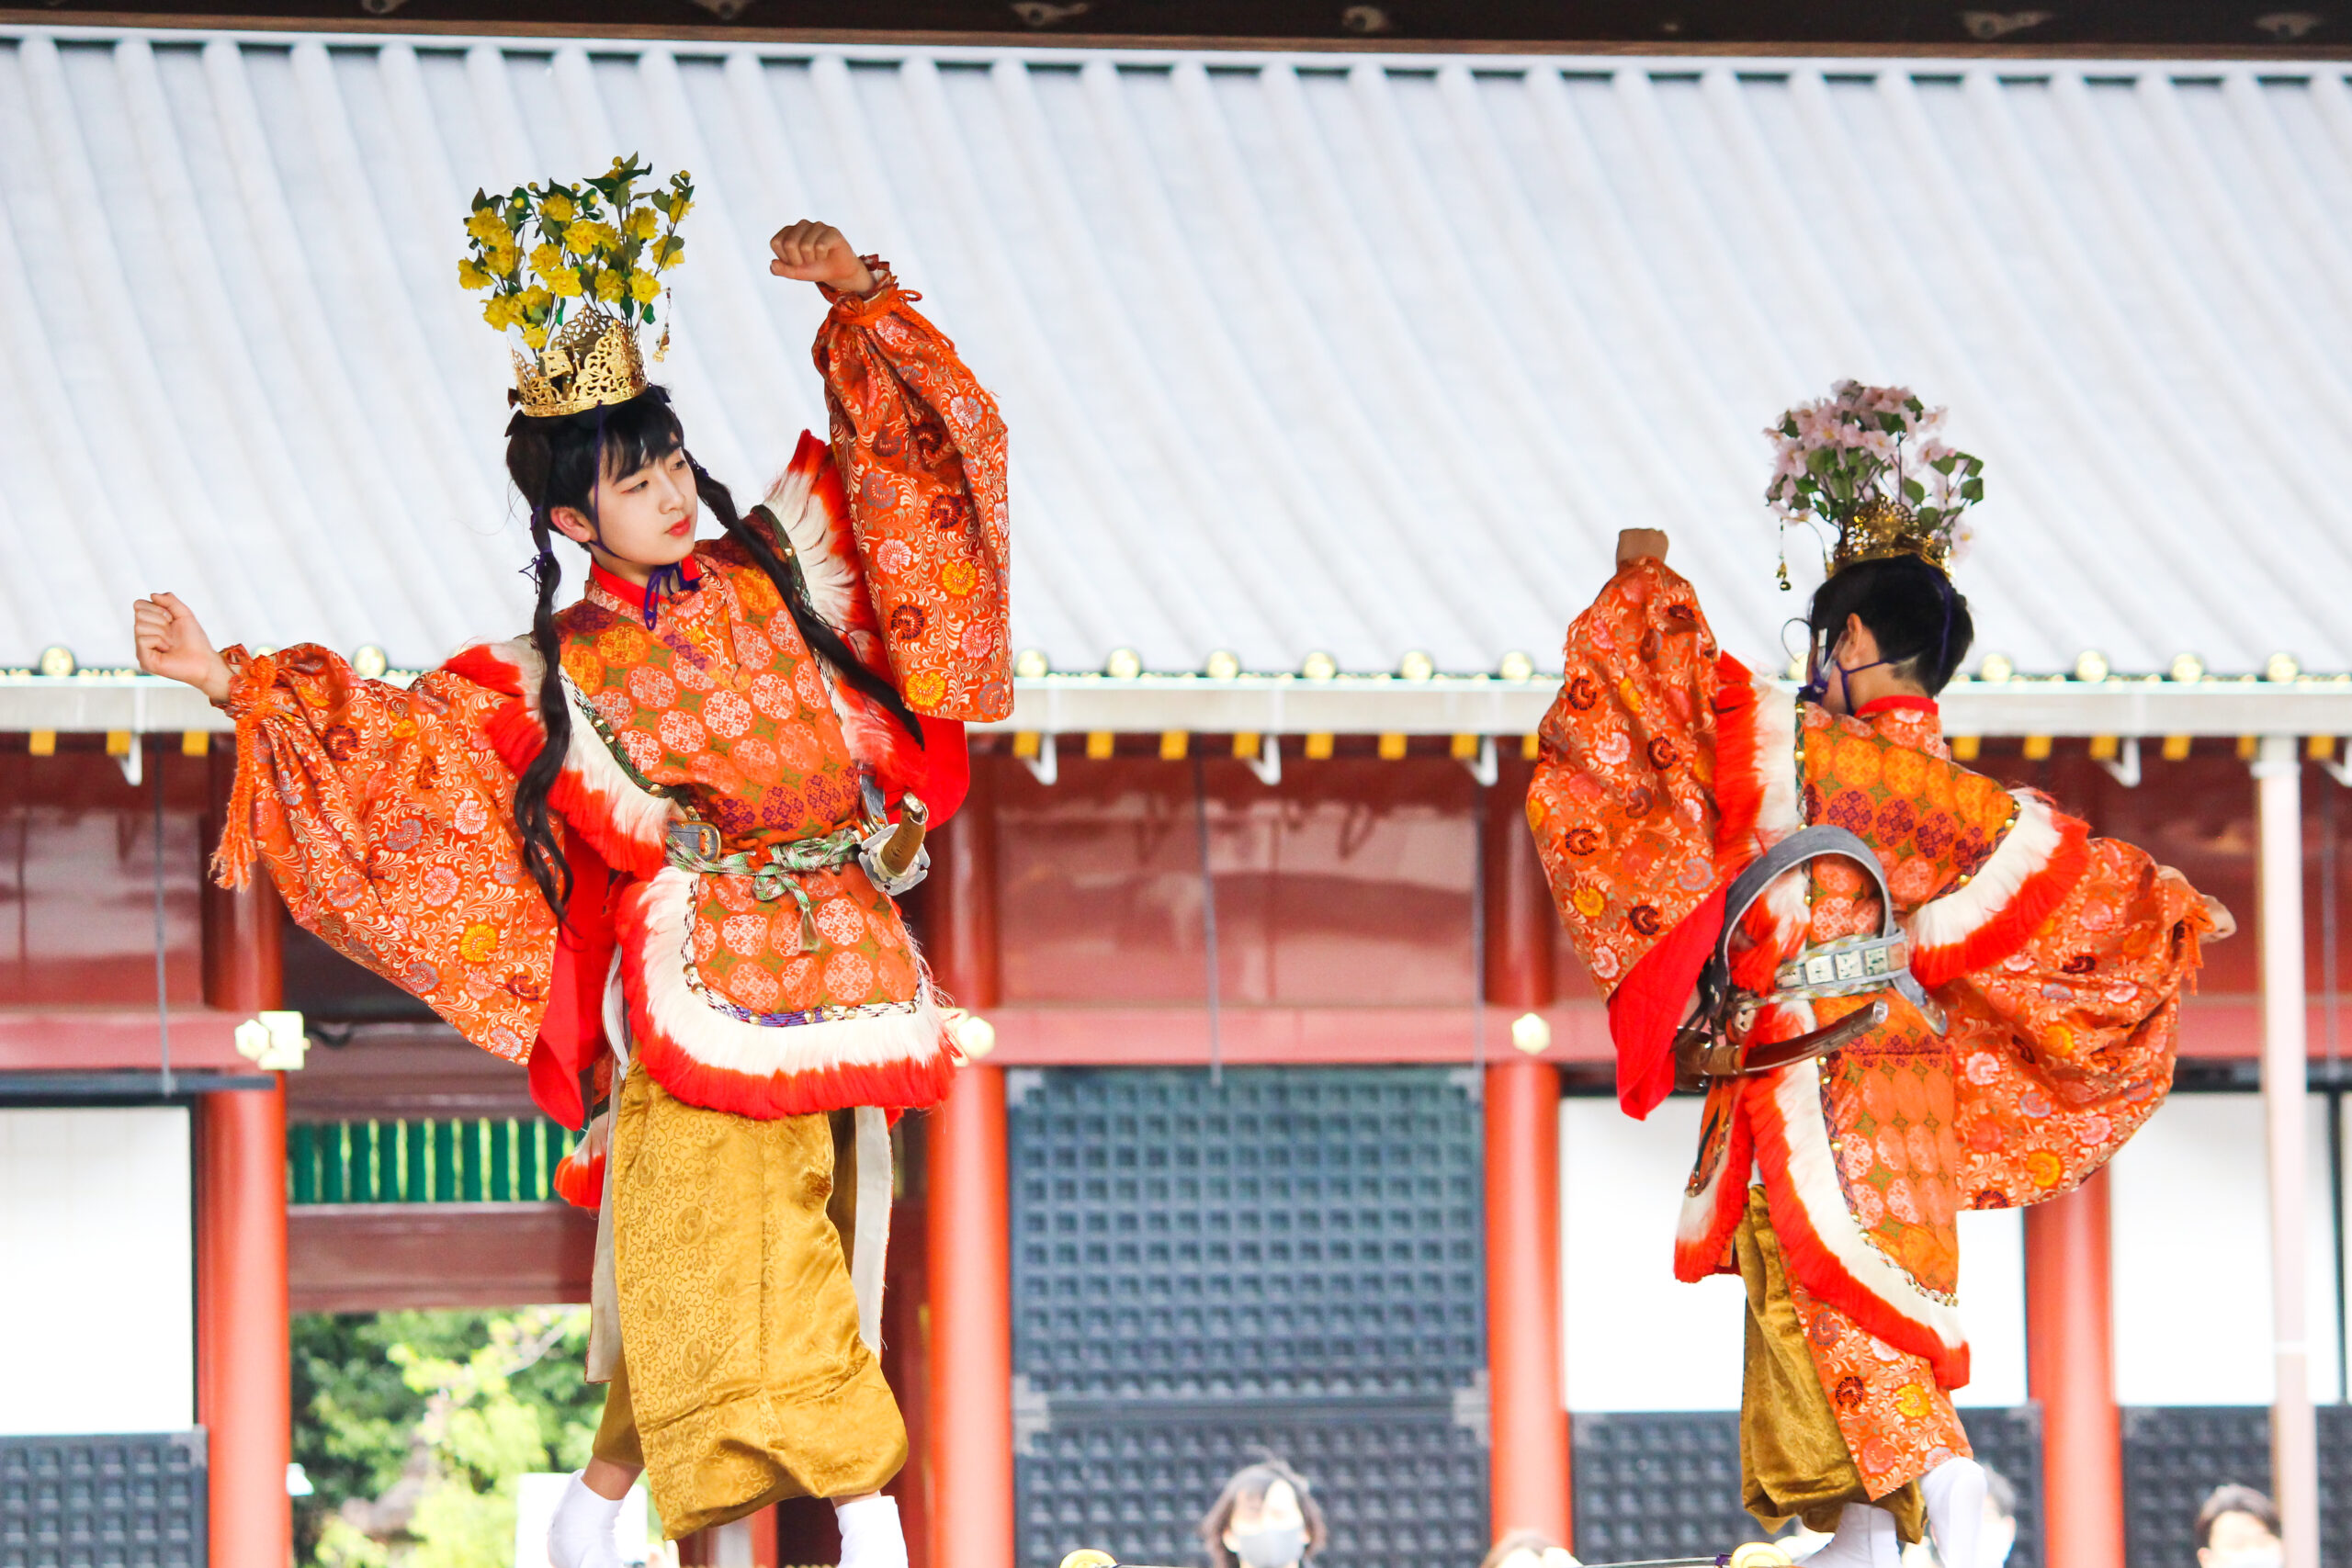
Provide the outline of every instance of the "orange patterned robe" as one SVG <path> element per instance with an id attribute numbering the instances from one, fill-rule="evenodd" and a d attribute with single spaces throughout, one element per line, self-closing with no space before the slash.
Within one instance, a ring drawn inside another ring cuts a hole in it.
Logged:
<path id="1" fill-rule="evenodd" d="M 1642 1116 L 1672 1087 L 1669 1038 L 1721 921 L 1720 888 L 1768 847 L 1809 822 L 1848 827 L 1878 852 L 1919 979 L 1950 1017 L 1940 1036 L 1893 990 L 1888 1021 L 1845 1050 L 1763 1077 L 1713 1083 L 1674 1253 L 1680 1278 L 1733 1270 L 1733 1243 L 1758 1183 L 1819 1379 L 1870 1498 L 1882 1498 L 1967 1446 L 1947 1391 L 1966 1383 L 1969 1354 L 1958 1311 L 1957 1212 L 2034 1202 L 2071 1189 L 2109 1159 L 2169 1089 L 2178 1004 L 2208 923 L 2200 901 L 2135 848 L 2099 839 L 2032 792 L 2011 792 L 1950 761 L 1931 701 L 1894 698 L 1846 718 L 1794 698 L 1721 655 L 1688 583 L 1653 558 L 1623 569 L 1568 632 L 1563 692 L 1546 716 L 1527 816 L 1571 939 L 1610 999 L 1622 1102 Z M 1734 983 L 1758 993 L 1801 947 L 1879 929 L 1876 890 L 1851 861 L 1826 860 L 1782 878 L 1755 905 L 1734 941 Z M 1751 1037 L 1787 1040 L 1877 999 L 1865 997 L 1765 1006 Z"/>
<path id="2" fill-rule="evenodd" d="M 887 274 L 870 299 L 836 298 L 815 346 L 831 408 L 831 444 L 808 436 L 750 523 L 796 562 L 811 605 L 920 716 L 920 739 L 812 653 L 767 573 L 731 538 L 701 544 L 682 570 L 692 584 L 659 597 L 597 570 L 582 599 L 556 618 L 571 737 L 549 798 L 573 881 L 560 924 L 528 874 L 512 811 L 516 778 L 542 751 L 541 660 L 528 639 L 469 647 L 407 688 L 356 678 L 341 658 L 311 644 L 269 657 L 229 649 L 240 770 L 219 867 L 236 878 L 257 852 L 298 920 L 343 953 L 421 998 L 470 1041 L 529 1068 L 534 1097 L 559 1121 L 582 1122 L 582 1075 L 607 1048 L 606 1019 L 622 1020 L 633 1064 L 616 1102 L 598 1285 L 598 1336 L 625 1325 L 627 1370 L 610 1407 L 611 1439 L 642 1455 L 664 1524 L 676 1535 L 798 1494 L 871 1491 L 899 1468 L 905 1436 L 859 1325 L 878 1309 L 879 1261 L 858 1245 L 857 1291 L 826 1216 L 835 1110 L 923 1108 L 944 1095 L 956 1060 L 936 995 L 895 905 L 855 859 L 763 879 L 707 863 L 869 828 L 868 786 L 890 818 L 911 794 L 941 821 L 961 802 L 967 775 L 962 723 L 1010 711 L 1004 432 L 992 400 Z M 567 1194 L 593 1199 L 602 1182 L 567 1161 Z M 597 1377 L 621 1371 L 602 1337 L 591 1346 Z M 706 824 L 699 860 L 677 852 Z"/>

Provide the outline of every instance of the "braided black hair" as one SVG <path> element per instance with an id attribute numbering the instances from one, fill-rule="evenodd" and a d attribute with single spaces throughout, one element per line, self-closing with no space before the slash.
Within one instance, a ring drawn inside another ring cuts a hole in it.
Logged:
<path id="1" fill-rule="evenodd" d="M 551 548 L 552 513 L 569 506 L 593 520 L 598 479 L 626 476 L 684 447 L 684 429 L 662 388 L 651 387 L 628 401 L 552 419 L 516 415 L 509 425 L 506 464 L 511 479 L 530 509 L 530 531 L 537 553 L 526 570 L 534 576 L 537 592 L 530 637 L 542 664 L 537 704 L 547 739 L 517 781 L 513 812 L 531 874 L 551 908 L 560 912 L 571 891 L 571 875 L 548 805 L 548 795 L 568 754 L 573 720 L 563 687 L 554 601 L 561 569 Z M 921 744 L 922 727 L 894 685 L 858 659 L 840 632 L 816 614 L 794 558 L 780 554 L 742 519 L 729 491 L 688 454 L 699 498 L 775 583 L 806 644 L 855 688 L 885 708 Z"/>

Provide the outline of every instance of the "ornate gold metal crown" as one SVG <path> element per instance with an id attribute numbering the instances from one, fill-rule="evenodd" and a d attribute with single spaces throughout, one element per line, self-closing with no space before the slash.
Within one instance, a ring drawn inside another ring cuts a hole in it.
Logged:
<path id="1" fill-rule="evenodd" d="M 1921 522 L 1911 506 L 1880 494 L 1864 500 L 1841 525 L 1830 565 L 1831 574 L 1857 562 L 1912 555 L 1950 575 L 1952 540 L 1949 525 L 1940 528 Z"/>
<path id="2" fill-rule="evenodd" d="M 594 311 L 584 311 L 559 328 L 534 365 L 520 350 L 513 351 L 517 393 L 522 412 L 535 418 L 560 417 L 629 400 L 646 391 L 648 384 L 636 329 L 628 323 Z"/>

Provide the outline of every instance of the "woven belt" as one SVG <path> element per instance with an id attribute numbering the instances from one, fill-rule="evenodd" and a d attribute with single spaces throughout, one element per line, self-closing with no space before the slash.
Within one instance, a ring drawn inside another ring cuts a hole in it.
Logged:
<path id="1" fill-rule="evenodd" d="M 665 838 L 669 864 L 699 874 L 749 876 L 755 898 L 770 903 L 790 894 L 801 913 L 800 952 L 815 951 L 820 944 L 813 916 L 813 903 L 802 881 L 801 874 L 833 870 L 857 861 L 865 836 L 856 827 L 843 827 L 823 835 L 722 854 L 719 829 L 707 822 L 686 820 L 670 823 Z"/>

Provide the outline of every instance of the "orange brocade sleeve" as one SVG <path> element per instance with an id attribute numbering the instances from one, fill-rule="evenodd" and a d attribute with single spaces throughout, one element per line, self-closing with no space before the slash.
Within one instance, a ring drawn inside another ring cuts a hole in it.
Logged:
<path id="1" fill-rule="evenodd" d="M 1938 990 L 1951 1015 L 1962 1193 L 1972 1208 L 1997 1208 L 2038 1201 L 2071 1189 L 2103 1165 L 2160 1104 L 2171 1086 L 2180 999 L 2200 962 L 2199 939 L 2211 925 L 2200 900 L 2183 883 L 2159 879 L 2147 853 L 2115 840 L 2093 840 L 2086 871 L 2068 896 L 2018 951 L 1997 963 L 1962 976 Z"/>
<path id="2" fill-rule="evenodd" d="M 235 679 L 226 707 L 236 722 L 237 782 L 215 871 L 224 883 L 242 884 L 257 852 L 297 921 L 339 952 L 421 998 L 471 1042 L 512 1062 L 526 1060 L 546 1008 L 556 939 L 554 919 L 526 869 L 510 811 L 515 778 L 484 736 L 485 720 L 510 697 L 442 670 L 426 674 L 407 689 L 357 678 L 341 657 L 313 644 L 266 656 L 227 650 Z"/>
<path id="3" fill-rule="evenodd" d="M 1604 992 L 1611 992 L 1650 950 L 1708 897 L 1715 885 L 1714 724 L 1711 702 L 1716 680 L 1717 647 L 1689 583 L 1657 559 L 1645 558 L 1623 569 L 1567 630 L 1563 687 L 1540 726 L 1540 755 L 1526 809 L 1552 891 L 1574 946 Z"/>
<path id="4" fill-rule="evenodd" d="M 983 721 L 1005 717 L 1012 705 L 1009 633 L 1006 434 L 994 400 L 958 357 L 952 343 L 910 306 L 915 296 L 888 280 L 870 299 L 837 295 L 815 343 L 814 360 L 827 385 L 831 439 L 892 675 L 911 708 L 938 718 Z"/>

